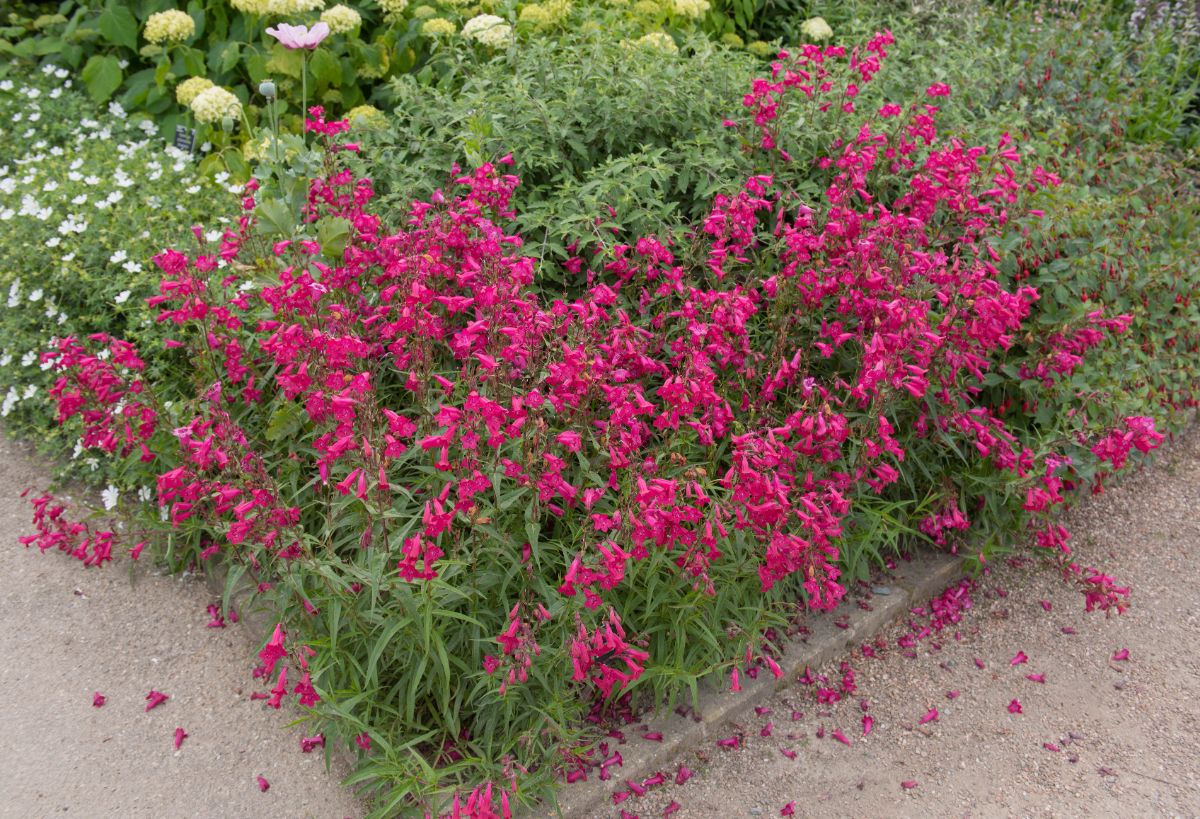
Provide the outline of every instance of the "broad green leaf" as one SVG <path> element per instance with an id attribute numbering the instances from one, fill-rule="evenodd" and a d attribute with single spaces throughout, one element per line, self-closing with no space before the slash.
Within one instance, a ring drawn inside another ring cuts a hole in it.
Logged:
<path id="1" fill-rule="evenodd" d="M 90 95 L 95 102 L 100 103 L 105 102 L 110 99 L 122 82 L 124 75 L 117 58 L 109 55 L 93 55 L 84 67 L 81 77 Z"/>
<path id="2" fill-rule="evenodd" d="M 139 28 L 137 20 L 127 6 L 120 4 L 111 4 L 100 16 L 98 22 L 101 34 L 109 42 L 126 48 L 133 52 L 137 51 L 138 34 Z"/>

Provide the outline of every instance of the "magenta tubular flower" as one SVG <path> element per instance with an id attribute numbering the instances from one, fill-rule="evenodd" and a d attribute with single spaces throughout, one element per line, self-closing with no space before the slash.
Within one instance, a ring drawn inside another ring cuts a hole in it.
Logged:
<path id="1" fill-rule="evenodd" d="M 106 696 L 98 692 L 95 691 L 92 706 L 98 708 L 103 706 L 106 702 Z"/>
<path id="2" fill-rule="evenodd" d="M 263 776 L 259 775 L 256 779 L 259 788 L 261 792 L 265 792 L 270 789 L 270 784 Z"/>
<path id="3" fill-rule="evenodd" d="M 145 698 L 148 703 L 145 707 L 145 711 L 147 712 L 153 709 L 167 700 L 169 696 L 155 690 L 151 690 Z"/>
<path id="4" fill-rule="evenodd" d="M 176 750 L 179 750 L 183 742 L 189 735 L 182 727 L 176 727 L 174 734 L 174 746 Z"/>
<path id="5" fill-rule="evenodd" d="M 303 25 L 292 25 L 285 23 L 281 23 L 276 27 L 266 29 L 266 33 L 274 37 L 286 48 L 293 50 L 299 49 L 314 50 L 330 33 L 329 26 L 323 22 L 318 22 L 310 29 Z"/>

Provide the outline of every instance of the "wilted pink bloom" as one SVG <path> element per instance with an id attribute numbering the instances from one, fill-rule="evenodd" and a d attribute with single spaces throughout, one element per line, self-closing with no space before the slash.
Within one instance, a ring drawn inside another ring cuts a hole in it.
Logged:
<path id="1" fill-rule="evenodd" d="M 1043 609 L 1048 612 L 1052 610 L 1052 603 L 1047 600 L 1040 600 L 1040 604 Z"/>
<path id="2" fill-rule="evenodd" d="M 901 787 L 906 790 L 910 790 L 917 787 L 918 784 L 916 780 L 907 780 L 901 782 Z"/>
<path id="3" fill-rule="evenodd" d="M 804 712 L 793 710 L 791 713 L 791 721 L 798 721 L 804 718 Z"/>
<path id="4" fill-rule="evenodd" d="M 1028 659 L 1027 655 L 1022 651 L 1018 651 L 1017 653 L 1010 662 L 1010 666 L 1014 666 L 1026 663 Z"/>
<path id="5" fill-rule="evenodd" d="M 280 23 L 274 28 L 267 28 L 266 33 L 274 37 L 286 48 L 291 50 L 300 49 L 311 50 L 316 48 L 330 33 L 330 27 L 325 22 L 318 22 L 310 29 L 303 25 L 292 25 L 285 23 Z"/>
<path id="6" fill-rule="evenodd" d="M 919 723 L 923 725 L 938 719 L 939 713 L 937 709 L 933 707 L 920 718 Z"/>
<path id="7" fill-rule="evenodd" d="M 695 774 L 684 765 L 680 765 L 675 781 L 676 785 L 682 785 Z"/>
<path id="8" fill-rule="evenodd" d="M 1046 750 L 1054 752 L 1059 752 L 1061 751 L 1060 747 L 1052 743 L 1047 742 L 1042 744 Z"/>
<path id="9" fill-rule="evenodd" d="M 1018 699 L 1013 699 L 1008 706 L 1008 712 L 1015 714 L 1019 714 L 1023 713 L 1022 707 Z"/>
<path id="10" fill-rule="evenodd" d="M 815 732 L 818 739 L 824 738 L 826 732 L 825 727 L 822 723 Z"/>
<path id="11" fill-rule="evenodd" d="M 960 691 L 956 690 L 951 690 L 946 692 L 946 698 L 950 700 L 954 700 L 960 696 Z"/>
<path id="12" fill-rule="evenodd" d="M 261 792 L 266 792 L 270 787 L 269 783 L 263 776 L 259 775 L 257 779 L 258 786 Z"/>
<path id="13" fill-rule="evenodd" d="M 663 816 L 666 817 L 680 810 L 682 806 L 677 801 L 673 800 L 664 809 Z"/>
<path id="14" fill-rule="evenodd" d="M 642 785 L 647 788 L 656 787 L 663 784 L 666 780 L 665 774 L 659 772 L 643 780 Z"/>
<path id="15" fill-rule="evenodd" d="M 1042 673 L 1033 673 L 1025 675 L 1027 676 L 1025 677 L 1031 681 L 1044 684 L 1045 682 L 1045 675 Z"/>
<path id="16" fill-rule="evenodd" d="M 874 724 L 873 716 L 867 715 L 863 715 L 862 722 L 863 736 L 867 736 L 872 732 Z"/>
<path id="17" fill-rule="evenodd" d="M 835 728 L 831 733 L 832 738 L 848 746 L 852 744 L 851 742 L 840 729 Z"/>
<path id="18" fill-rule="evenodd" d="M 756 715 L 763 716 L 769 715 L 773 712 L 771 708 L 757 706 L 754 708 Z"/>
<path id="19" fill-rule="evenodd" d="M 660 742 L 663 740 L 663 736 L 661 732 L 649 732 L 643 734 L 642 738 L 649 741 Z"/>
<path id="20" fill-rule="evenodd" d="M 793 816 L 795 812 L 795 805 L 794 801 L 786 804 L 780 811 L 780 816 Z"/>
<path id="21" fill-rule="evenodd" d="M 614 805 L 619 804 L 627 799 L 632 795 L 628 790 L 619 790 L 621 791 L 616 791 L 611 794 L 612 801 Z"/>
<path id="22" fill-rule="evenodd" d="M 174 746 L 176 750 L 179 750 L 182 744 L 183 740 L 189 736 L 185 730 L 181 727 L 176 727 L 174 734 Z"/>
<path id="23" fill-rule="evenodd" d="M 155 690 L 151 690 L 145 698 L 148 703 L 145 708 L 146 713 L 167 700 L 169 696 Z"/>
<path id="24" fill-rule="evenodd" d="M 985 663 L 979 658 L 974 658 L 974 662 L 977 668 L 981 669 L 985 669 L 986 667 Z"/>
<path id="25" fill-rule="evenodd" d="M 1062 627 L 1061 630 L 1062 634 L 1072 635 L 1076 634 L 1076 630 L 1072 627 Z"/>
<path id="26" fill-rule="evenodd" d="M 773 730 L 773 723 L 768 722 L 760 731 L 760 736 L 765 737 L 771 737 Z"/>
<path id="27" fill-rule="evenodd" d="M 1127 661 L 1130 656 L 1130 652 L 1126 647 L 1112 654 L 1112 661 Z"/>
<path id="28" fill-rule="evenodd" d="M 102 694 L 95 691 L 92 705 L 97 708 L 102 707 L 106 701 L 106 697 Z"/>
<path id="29" fill-rule="evenodd" d="M 647 793 L 646 788 L 639 784 L 630 780 L 626 780 L 626 784 L 630 792 L 637 796 L 643 796 Z"/>
<path id="30" fill-rule="evenodd" d="M 147 544 L 147 542 L 143 541 L 134 545 L 130 550 L 130 556 L 132 560 L 138 560 L 143 550 Z"/>
<path id="31" fill-rule="evenodd" d="M 718 740 L 717 740 L 716 744 L 720 747 L 728 749 L 737 749 L 740 744 L 739 736 L 734 736 Z"/>
<path id="32" fill-rule="evenodd" d="M 780 752 L 787 758 L 790 760 L 794 760 L 797 756 L 797 752 L 784 748 L 780 748 Z"/>
<path id="33" fill-rule="evenodd" d="M 731 692 L 739 692 L 741 689 L 738 670 L 735 666 L 731 671 Z"/>
<path id="34" fill-rule="evenodd" d="M 304 737 L 300 739 L 300 745 L 303 753 L 310 753 L 315 747 L 325 747 L 325 739 L 322 733 L 311 737 Z"/>

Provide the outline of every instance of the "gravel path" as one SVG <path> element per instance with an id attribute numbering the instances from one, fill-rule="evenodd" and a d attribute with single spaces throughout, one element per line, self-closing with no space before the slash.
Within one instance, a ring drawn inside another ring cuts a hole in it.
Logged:
<path id="1" fill-rule="evenodd" d="M 887 631 L 888 648 L 875 658 L 848 655 L 858 691 L 834 705 L 818 705 L 813 688 L 800 686 L 764 704 L 773 711 L 724 733 L 744 733 L 744 749 L 727 752 L 710 743 L 702 753 L 708 760 L 687 759 L 697 775 L 683 785 L 651 789 L 649 796 L 626 799 L 619 807 L 643 817 L 660 817 L 673 800 L 681 806 L 674 818 L 776 816 L 791 802 L 795 816 L 1200 816 L 1200 465 L 1200 429 L 1194 428 L 1154 465 L 1072 511 L 1069 522 L 1079 562 L 1101 568 L 1133 587 L 1133 608 L 1120 618 L 1084 613 L 1083 598 L 1048 571 L 1002 564 L 972 591 L 973 607 L 956 626 L 920 642 L 912 659 L 895 642 L 908 628 Z M 837 689 L 843 671 L 836 665 L 821 670 Z M 874 723 L 872 734 L 863 737 L 863 700 Z M 852 744 L 848 747 L 832 737 L 838 728 Z M 774 724 L 771 738 L 759 735 L 768 722 Z M 1008 711 L 1015 698 L 1023 713 Z M 1012 666 L 1020 651 L 1029 660 Z M 934 708 L 938 716 L 921 724 Z"/>
<path id="2" fill-rule="evenodd" d="M 206 629 L 206 606 L 214 601 L 202 583 L 152 575 L 123 557 L 102 569 L 89 569 L 65 555 L 21 548 L 16 538 L 31 531 L 29 502 L 15 497 L 25 486 L 45 487 L 47 475 L 18 445 L 0 436 L 0 659 L 0 817 L 293 817 L 359 817 L 363 809 L 339 786 L 340 772 L 327 773 L 321 753 L 302 754 L 297 743 L 302 729 L 285 727 L 295 713 L 269 711 L 261 702 L 249 702 L 254 634 L 247 628 Z M 155 688 L 171 698 L 149 713 L 144 711 L 146 694 Z M 178 752 L 173 746 L 177 726 L 189 733 Z M 108 697 L 103 708 L 92 707 L 94 691 Z M 271 784 L 261 793 L 256 780 L 260 774 Z"/>

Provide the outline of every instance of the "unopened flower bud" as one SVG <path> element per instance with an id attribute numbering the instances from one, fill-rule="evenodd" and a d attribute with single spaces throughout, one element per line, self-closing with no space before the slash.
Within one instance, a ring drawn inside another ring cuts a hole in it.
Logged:
<path id="1" fill-rule="evenodd" d="M 222 130 L 226 133 L 232 133 L 234 129 L 234 120 L 232 116 L 227 115 L 222 118 L 221 123 Z"/>
<path id="2" fill-rule="evenodd" d="M 258 89 L 260 94 L 267 99 L 274 99 L 276 96 L 276 86 L 274 82 L 270 80 L 264 80 L 259 85 Z"/>

